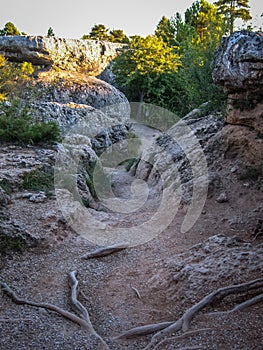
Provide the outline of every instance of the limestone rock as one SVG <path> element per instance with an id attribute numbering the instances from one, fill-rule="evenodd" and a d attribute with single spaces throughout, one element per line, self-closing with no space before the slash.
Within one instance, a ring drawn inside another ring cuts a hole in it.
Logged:
<path id="1" fill-rule="evenodd" d="M 10 204 L 10 200 L 11 200 L 9 195 L 4 190 L 1 186 L 1 182 L 0 185 L 0 208 L 6 206 L 9 202 Z"/>
<path id="2" fill-rule="evenodd" d="M 182 203 L 189 203 L 191 199 L 191 195 L 193 187 L 193 175 L 192 168 L 195 167 L 198 173 L 202 174 L 202 169 L 198 168 L 203 166 L 200 160 L 200 155 L 196 148 L 196 144 L 192 142 L 194 135 L 198 141 L 204 148 L 210 139 L 216 132 L 222 128 L 223 124 L 222 118 L 217 115 L 210 115 L 196 119 L 191 117 L 185 118 L 181 127 L 179 122 L 173 126 L 155 140 L 150 148 L 142 155 L 142 159 L 139 163 L 136 170 L 136 177 L 143 179 L 154 185 L 159 183 L 163 186 L 168 186 L 173 183 L 173 189 L 182 186 L 183 191 L 182 198 Z M 181 144 L 177 142 L 179 132 L 182 127 L 182 133 Z M 195 179 L 199 184 L 201 190 L 202 187 L 202 176 Z M 191 165 L 189 161 L 189 155 L 191 159 Z"/>
<path id="3" fill-rule="evenodd" d="M 224 91 L 228 93 L 228 104 L 227 117 L 226 121 L 229 123 L 250 126 L 255 128 L 263 135 L 263 123 L 262 119 L 263 113 L 263 33 L 259 32 L 239 31 L 226 38 L 224 38 L 215 58 L 215 67 L 213 73 L 213 79 L 215 83 L 223 87 Z"/>
<path id="4" fill-rule="evenodd" d="M 121 120 L 129 118 L 130 112 L 130 108 L 127 99 L 123 93 L 111 85 L 101 80 L 94 77 L 82 76 L 80 80 L 79 75 L 62 76 L 56 73 L 55 82 L 54 80 L 48 81 L 49 78 L 54 72 L 48 72 L 44 74 L 39 74 L 37 86 L 38 94 L 38 99 L 44 102 L 54 102 L 64 104 L 72 103 L 89 106 L 98 109 L 109 107 L 107 106 L 118 105 L 119 109 L 115 111 L 115 116 L 118 116 L 120 122 Z"/>
<path id="5" fill-rule="evenodd" d="M 240 32 L 234 32 L 231 36 L 224 38 L 215 58 L 215 67 L 213 73 L 213 79 L 215 83 L 221 85 L 227 93 L 231 93 L 248 91 L 249 89 L 256 90 L 262 93 L 263 79 L 263 36 L 261 32 L 238 31 Z"/>
<path id="6" fill-rule="evenodd" d="M 205 295 L 211 292 L 211 285 L 214 290 L 228 284 L 234 278 L 236 284 L 243 282 L 244 276 L 249 275 L 251 279 L 258 278 L 263 271 L 263 244 L 255 245 L 244 242 L 234 237 L 230 237 L 220 234 L 211 237 L 205 241 L 194 246 L 187 252 L 171 258 L 164 262 L 164 267 L 155 274 L 148 283 L 147 287 L 151 289 L 152 293 L 161 288 L 166 291 L 166 300 L 174 301 L 179 300 L 181 304 L 196 302 Z"/>
<path id="7" fill-rule="evenodd" d="M 26 247 L 35 246 L 42 240 L 38 238 L 31 235 L 23 225 L 10 219 L 3 221 L 1 217 L 0 224 L 0 253 L 5 253 L 9 251 L 16 250 L 22 251 L 21 250 Z"/>
<path id="8" fill-rule="evenodd" d="M 22 62 L 27 61 L 35 65 L 53 66 L 65 70 L 86 72 L 90 75 L 97 75 L 103 72 L 109 64 L 118 54 L 120 50 L 124 45 L 122 44 L 90 40 L 80 40 L 38 36 L 2 36 L 0 39 L 0 54 L 4 55 L 10 61 Z"/>

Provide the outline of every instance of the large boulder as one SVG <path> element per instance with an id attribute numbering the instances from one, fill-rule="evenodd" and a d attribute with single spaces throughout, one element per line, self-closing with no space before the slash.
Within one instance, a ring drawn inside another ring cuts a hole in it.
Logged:
<path id="1" fill-rule="evenodd" d="M 250 126 L 257 129 L 257 131 L 263 134 L 263 45 L 263 32 L 238 31 L 228 37 L 224 38 L 218 51 L 215 58 L 215 67 L 213 73 L 213 79 L 215 83 L 223 87 L 223 89 L 228 95 L 228 108 L 226 121 L 231 124 L 236 124 Z"/>
<path id="2" fill-rule="evenodd" d="M 123 44 L 106 42 L 102 41 L 68 39 L 51 37 L 35 36 L 2 36 L 0 39 L 0 54 L 4 56 L 11 61 L 21 62 L 28 61 L 35 65 L 54 66 L 63 70 L 78 71 L 84 72 L 94 76 L 100 74 L 118 54 L 119 50 L 124 46 Z"/>

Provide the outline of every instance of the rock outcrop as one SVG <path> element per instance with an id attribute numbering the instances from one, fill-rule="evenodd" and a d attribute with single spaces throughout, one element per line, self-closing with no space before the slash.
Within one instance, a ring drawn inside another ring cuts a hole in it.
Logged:
<path id="1" fill-rule="evenodd" d="M 200 159 L 202 151 L 201 145 L 205 150 L 211 137 L 217 133 L 223 126 L 222 115 L 213 114 L 203 117 L 195 117 L 191 112 L 182 122 L 178 122 L 155 140 L 150 148 L 142 156 L 142 160 L 138 163 L 136 171 L 136 176 L 154 185 L 157 184 L 166 187 L 173 183 L 173 189 L 182 186 L 183 191 L 181 200 L 183 204 L 190 203 L 193 189 L 193 179 L 198 182 L 201 188 L 204 186 L 202 185 L 206 162 L 204 157 L 204 163 Z M 192 173 L 194 168 L 196 173 Z M 182 134 L 179 133 L 182 128 Z"/>
<path id="2" fill-rule="evenodd" d="M 257 32 L 239 31 L 226 38 L 224 38 L 215 58 L 215 67 L 213 73 L 213 79 L 215 83 L 223 87 L 224 90 L 228 95 L 226 123 L 229 124 L 223 129 L 221 142 L 227 146 L 225 154 L 226 158 L 233 158 L 237 156 L 247 164 L 258 166 L 262 165 L 263 143 L 263 32 Z"/>
<path id="3" fill-rule="evenodd" d="M 102 73 L 109 64 L 118 54 L 120 50 L 124 45 L 122 44 L 90 40 L 80 40 L 38 36 L 2 36 L 0 39 L 0 54 L 4 56 L 11 61 L 20 62 L 28 61 L 35 65 L 53 66 L 62 70 L 83 72 L 94 76 Z"/>
<path id="4" fill-rule="evenodd" d="M 48 80 L 51 74 L 47 73 L 41 73 L 38 78 L 37 82 L 38 98 L 36 102 L 33 96 L 31 104 L 33 108 L 35 117 L 39 120 L 44 121 L 53 120 L 57 122 L 63 134 L 73 127 L 82 122 L 86 129 L 86 136 L 92 137 L 108 128 L 117 125 L 124 125 L 129 122 L 130 114 L 130 106 L 124 94 L 111 85 L 94 77 L 86 77 L 82 76 L 82 79 L 74 76 L 66 77 L 62 77 L 59 82 L 55 81 L 53 82 Z"/>
<path id="5" fill-rule="evenodd" d="M 69 132 L 76 133 L 76 127 L 79 133 L 94 139 L 91 143 L 101 151 L 112 144 L 125 138 L 128 133 L 128 126 L 130 115 L 130 107 L 127 99 L 123 93 L 105 81 L 95 78 L 98 74 L 103 73 L 110 63 L 118 54 L 123 45 L 114 43 L 90 40 L 73 40 L 35 36 L 7 36 L 0 38 L 0 53 L 10 60 L 20 62 L 27 61 L 33 64 L 36 69 L 35 78 L 32 82 L 33 91 L 29 90 L 26 96 L 32 108 L 32 113 L 35 119 L 42 122 L 54 121 L 59 125 L 62 137 Z"/>
<path id="6" fill-rule="evenodd" d="M 263 272 L 263 259 L 262 257 L 263 247 L 262 243 L 255 247 L 250 243 L 245 242 L 236 237 L 228 237 L 222 234 L 218 234 L 201 243 L 194 246 L 187 252 L 170 258 L 169 260 L 164 262 L 164 266 L 162 270 L 157 271 L 156 275 L 152 277 L 149 287 L 153 293 L 162 286 L 162 290 L 167 290 L 166 299 L 173 301 L 179 300 L 183 305 L 199 301 L 202 296 L 208 292 L 208 286 L 212 283 L 215 288 L 219 288 L 223 285 L 227 285 L 234 278 L 236 284 L 243 282 L 243 276 L 247 274 L 252 279 L 257 277 L 259 271 Z"/>
<path id="7" fill-rule="evenodd" d="M 223 89 L 228 95 L 227 123 L 241 125 L 251 126 L 255 128 L 263 135 L 263 32 L 257 32 L 239 31 L 226 38 L 224 38 L 215 58 L 215 67 L 213 73 L 213 79 L 215 83 L 223 87 Z"/>

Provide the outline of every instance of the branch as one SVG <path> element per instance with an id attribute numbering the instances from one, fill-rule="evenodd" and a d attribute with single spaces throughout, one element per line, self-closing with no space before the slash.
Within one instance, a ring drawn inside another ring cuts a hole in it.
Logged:
<path id="1" fill-rule="evenodd" d="M 92 252 L 87 253 L 84 255 L 80 257 L 83 259 L 88 259 L 100 257 L 106 256 L 119 251 L 125 249 L 129 247 L 129 244 L 127 243 L 119 243 L 121 244 L 117 244 L 101 248 L 98 249 Z"/>
<path id="2" fill-rule="evenodd" d="M 174 343 L 181 340 L 193 335 L 197 333 L 208 331 L 213 329 L 211 328 L 204 328 L 202 329 L 198 329 L 186 332 L 176 337 L 173 337 L 167 338 L 163 340 L 156 345 L 153 350 L 157 350 L 163 348 L 163 346 L 164 344 L 170 342 L 168 341 L 173 341 L 173 343 Z M 186 348 L 181 348 L 177 350 L 190 349 L 201 349 L 204 347 L 188 347 Z"/>
<path id="3" fill-rule="evenodd" d="M 161 322 L 163 323 L 151 324 L 147 325 L 133 328 L 125 332 L 114 338 L 115 339 L 128 339 L 146 335 L 151 334 L 157 331 L 159 331 L 173 324 L 175 322 Z"/>

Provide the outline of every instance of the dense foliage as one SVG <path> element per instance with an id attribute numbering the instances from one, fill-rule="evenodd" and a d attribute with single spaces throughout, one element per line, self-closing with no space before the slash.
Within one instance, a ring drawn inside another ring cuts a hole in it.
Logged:
<path id="1" fill-rule="evenodd" d="M 7 22 L 4 27 L 4 28 L 0 30 L 0 36 L 5 36 L 9 35 L 16 36 L 21 34 L 20 32 L 15 25 L 11 22 Z"/>
<path id="2" fill-rule="evenodd" d="M 139 101 L 142 102 L 150 99 L 154 99 L 154 96 L 160 96 L 164 93 L 162 85 L 157 83 L 162 79 L 162 75 L 167 75 L 176 72 L 181 63 L 178 54 L 161 39 L 156 36 L 148 36 L 145 38 L 138 36 L 134 36 L 130 43 L 130 49 L 125 51 L 117 58 L 113 67 L 113 71 L 116 75 L 116 83 L 121 86 L 126 94 L 135 101 Z"/>
<path id="3" fill-rule="evenodd" d="M 124 43 L 129 43 L 129 39 L 121 29 L 116 29 L 110 30 L 107 28 L 102 24 L 95 24 L 91 29 L 90 33 L 82 36 L 82 39 L 100 40 L 113 42 Z"/>
<path id="4" fill-rule="evenodd" d="M 230 33 L 233 33 L 234 29 L 234 24 L 235 20 L 239 18 L 245 21 L 252 19 L 249 8 L 249 0 L 219 0 L 214 3 L 218 6 L 218 12 L 222 14 L 223 15 L 225 19 L 227 24 L 227 28 Z"/>
<path id="5" fill-rule="evenodd" d="M 204 0 L 197 0 L 185 13 L 185 19 L 178 13 L 170 19 L 162 17 L 156 28 L 155 35 L 144 38 L 136 36 L 131 40 L 130 51 L 124 51 L 116 60 L 113 68 L 118 86 L 123 90 L 131 101 L 135 101 L 151 103 L 169 109 L 181 117 L 204 102 L 210 101 L 207 108 L 214 109 L 224 109 L 226 96 L 213 84 L 212 79 L 213 60 L 215 52 L 220 44 L 222 37 L 226 32 L 225 20 L 215 5 L 211 4 Z"/>

